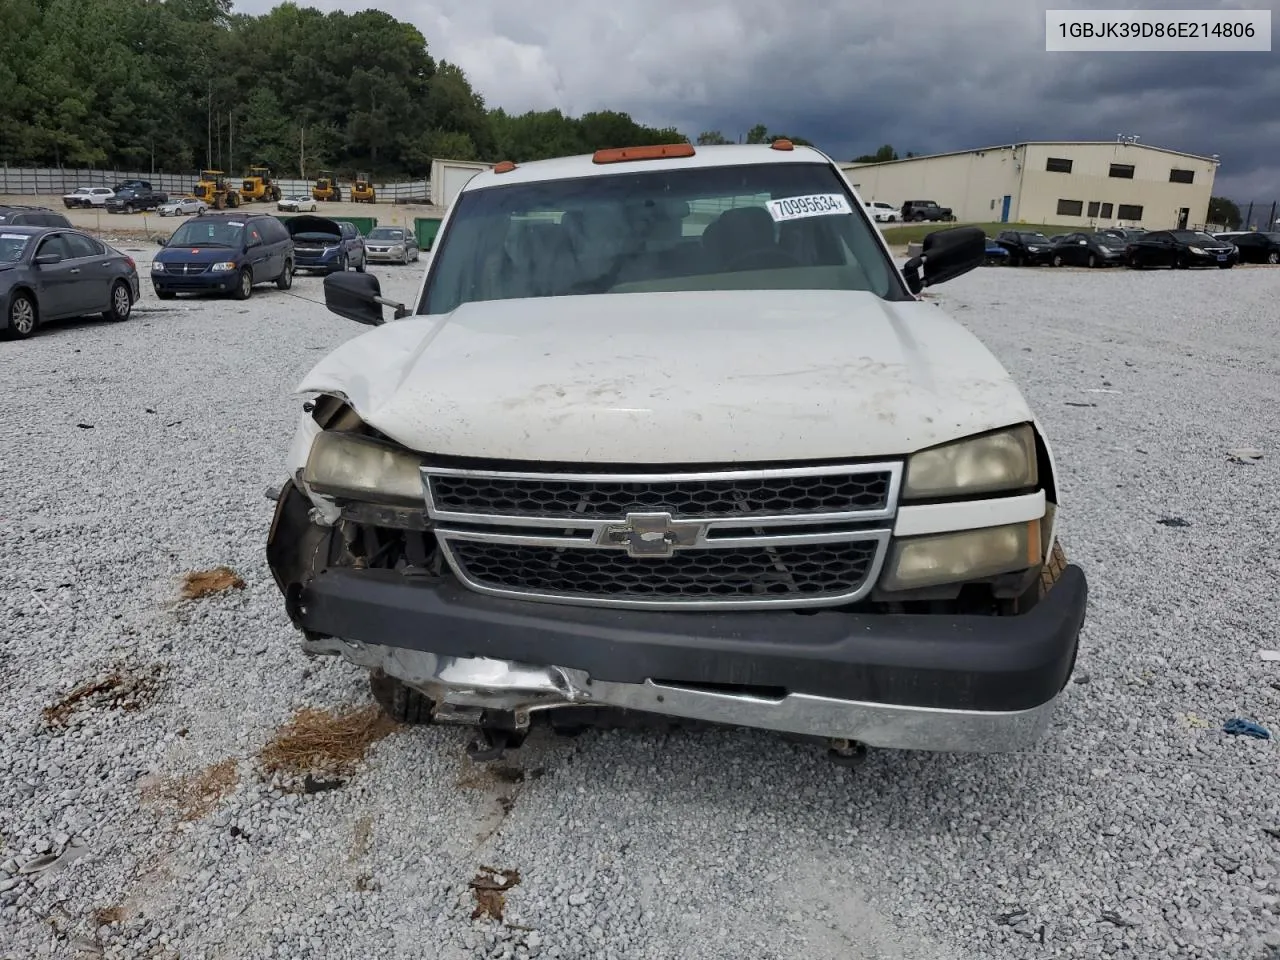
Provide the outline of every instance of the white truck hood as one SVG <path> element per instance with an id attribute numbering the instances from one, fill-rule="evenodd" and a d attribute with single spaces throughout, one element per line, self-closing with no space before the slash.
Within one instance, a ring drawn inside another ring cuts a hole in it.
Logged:
<path id="1" fill-rule="evenodd" d="M 718 291 L 613 294 L 468 303 L 446 315 L 412 317 L 382 325 L 342 345 L 313 368 L 297 388 L 300 394 L 329 393 L 344 396 L 364 421 L 411 450 L 444 455 L 569 463 L 708 464 L 902 455 L 953 439 L 1032 419 L 1030 410 L 1005 369 L 979 340 L 932 303 L 887 302 L 870 293 L 845 291 Z"/>

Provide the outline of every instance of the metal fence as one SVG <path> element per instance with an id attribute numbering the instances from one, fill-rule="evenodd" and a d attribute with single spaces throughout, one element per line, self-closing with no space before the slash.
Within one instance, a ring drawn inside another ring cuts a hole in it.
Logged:
<path id="1" fill-rule="evenodd" d="M 1234 229 L 1245 230 L 1255 230 L 1271 232 L 1280 231 L 1280 202 L 1275 199 L 1236 201 L 1240 214 L 1241 219 L 1239 225 Z"/>
<path id="2" fill-rule="evenodd" d="M 198 172 L 177 173 L 132 171 L 111 169 L 21 168 L 0 164 L 0 195 L 23 196 L 60 196 L 87 186 L 112 186 L 126 180 L 137 179 L 149 181 L 155 189 L 174 195 L 191 192 L 198 178 Z M 428 203 L 430 185 L 428 180 L 389 183 L 374 182 L 378 200 L 399 203 L 413 202 Z M 282 195 L 309 194 L 313 181 L 296 179 L 277 179 Z M 345 199 L 350 196 L 350 184 L 339 179 Z M 239 178 L 228 177 L 232 183 Z"/>

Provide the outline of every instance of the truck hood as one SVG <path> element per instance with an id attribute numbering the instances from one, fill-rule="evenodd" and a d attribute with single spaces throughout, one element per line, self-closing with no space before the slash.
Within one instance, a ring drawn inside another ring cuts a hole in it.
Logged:
<path id="1" fill-rule="evenodd" d="M 411 450 L 444 455 L 569 463 L 708 464 L 901 455 L 953 439 L 1032 419 L 1031 412 L 1005 369 L 978 339 L 928 301 L 887 302 L 870 293 L 843 291 L 752 291 L 613 294 L 468 303 L 445 315 L 411 317 L 375 328 L 337 348 L 304 378 L 297 392 L 337 394 L 347 399 L 365 422 Z"/>

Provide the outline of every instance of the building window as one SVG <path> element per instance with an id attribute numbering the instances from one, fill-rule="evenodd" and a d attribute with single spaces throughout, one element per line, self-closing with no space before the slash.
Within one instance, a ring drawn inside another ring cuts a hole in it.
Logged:
<path id="1" fill-rule="evenodd" d="M 1103 203 L 1101 207 L 1100 217 L 1104 219 L 1110 219 L 1113 214 L 1113 203 Z"/>
<path id="2" fill-rule="evenodd" d="M 1139 205 L 1133 205 L 1121 204 L 1118 208 L 1118 219 L 1124 221 L 1141 222 L 1143 214 L 1143 207 Z"/>
<path id="3" fill-rule="evenodd" d="M 1068 216 L 1077 217 L 1082 216 L 1084 206 L 1083 201 L 1060 199 L 1057 202 L 1057 214 L 1063 216 Z"/>
<path id="4" fill-rule="evenodd" d="M 1046 163 L 1046 171 L 1051 172 L 1072 173 L 1073 160 L 1065 158 L 1057 158 L 1049 157 Z"/>
<path id="5" fill-rule="evenodd" d="M 1109 170 L 1109 176 L 1113 178 L 1134 179 L 1135 166 L 1130 165 L 1111 163 Z"/>
<path id="6" fill-rule="evenodd" d="M 1095 218 L 1099 215 L 1100 203 L 1096 201 L 1091 201 L 1088 205 L 1087 215 L 1091 218 Z"/>
<path id="7" fill-rule="evenodd" d="M 1173 183 L 1192 184 L 1194 181 L 1194 171 L 1192 170 L 1174 168 L 1170 170 L 1169 182 Z"/>

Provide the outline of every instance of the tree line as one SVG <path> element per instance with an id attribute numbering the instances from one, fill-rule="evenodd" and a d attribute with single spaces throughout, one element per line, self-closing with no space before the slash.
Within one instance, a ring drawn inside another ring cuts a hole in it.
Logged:
<path id="1" fill-rule="evenodd" d="M 236 175 L 249 164 L 265 163 L 282 176 L 314 177 L 321 169 L 386 178 L 426 175 L 433 159 L 529 161 L 619 146 L 688 142 L 680 130 L 641 125 L 624 112 L 604 110 L 572 118 L 555 109 L 514 115 L 488 107 L 457 65 L 433 58 L 419 29 L 378 10 L 326 13 L 288 1 L 259 16 L 236 13 L 228 0 L 0 0 L 0 160 L 13 164 L 187 172 L 210 166 Z M 694 138 L 699 145 L 735 142 L 764 143 L 784 137 L 804 146 L 812 141 L 758 124 L 734 139 L 712 129 Z M 858 159 L 897 159 L 892 146 Z"/>
<path id="2" fill-rule="evenodd" d="M 429 56 L 427 42 L 418 29 L 378 10 L 327 13 L 286 2 L 259 17 L 235 13 L 229 0 L 0 0 L 0 159 L 10 163 L 186 171 L 211 166 L 236 174 L 248 164 L 265 163 L 284 176 L 313 176 L 321 169 L 389 176 L 426 174 L 433 158 L 525 161 L 609 147 L 686 141 L 677 130 L 645 127 L 621 112 L 600 111 L 573 118 L 554 110 L 515 115 L 489 109 L 458 66 Z"/>

